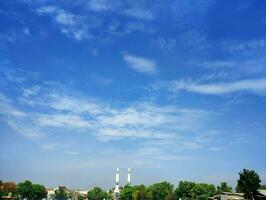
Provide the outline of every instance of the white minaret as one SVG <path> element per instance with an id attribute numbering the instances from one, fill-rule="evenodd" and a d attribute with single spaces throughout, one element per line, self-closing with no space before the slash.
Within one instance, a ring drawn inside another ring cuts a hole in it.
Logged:
<path id="1" fill-rule="evenodd" d="M 115 179 L 115 188 L 114 193 L 119 193 L 119 168 L 117 168 Z"/>
<path id="2" fill-rule="evenodd" d="M 127 185 L 128 183 L 130 186 L 131 182 L 131 169 L 129 167 L 128 169 L 127 181 Z"/>

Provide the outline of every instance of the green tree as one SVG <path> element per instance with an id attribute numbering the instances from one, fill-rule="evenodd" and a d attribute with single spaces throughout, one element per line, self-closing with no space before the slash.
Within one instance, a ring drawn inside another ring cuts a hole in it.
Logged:
<path id="1" fill-rule="evenodd" d="M 81 195 L 81 194 L 77 196 L 77 199 L 80 200 L 84 200 L 85 199 L 84 195 Z"/>
<path id="2" fill-rule="evenodd" d="M 207 200 L 209 196 L 210 197 L 214 195 L 215 195 L 216 191 L 216 189 L 214 185 L 205 183 L 199 183 L 195 185 L 192 190 L 192 199 L 195 200 Z"/>
<path id="3" fill-rule="evenodd" d="M 55 191 L 55 198 L 60 200 L 67 199 L 68 199 L 68 195 L 65 189 L 64 188 L 60 188 L 56 190 Z"/>
<path id="4" fill-rule="evenodd" d="M 175 189 L 174 194 L 174 199 L 177 200 L 180 198 L 184 200 L 187 200 L 192 198 L 192 191 L 196 184 L 197 183 L 186 181 L 180 181 L 178 187 Z"/>
<path id="5" fill-rule="evenodd" d="M 47 194 L 47 191 L 46 191 L 44 186 L 42 185 L 37 184 L 33 184 L 29 181 L 27 180 L 24 182 L 22 182 L 18 184 L 17 191 L 21 198 L 26 198 L 30 200 L 39 200 L 45 198 L 46 198 Z"/>
<path id="6" fill-rule="evenodd" d="M 168 182 L 164 181 L 165 182 L 156 183 L 151 186 L 150 187 L 151 200 L 169 200 L 173 198 L 172 193 L 173 195 L 173 185 Z"/>
<path id="7" fill-rule="evenodd" d="M 244 193 L 245 198 L 250 199 L 248 200 L 253 200 L 255 195 L 257 194 L 257 190 L 261 187 L 260 186 L 261 181 L 259 175 L 253 170 L 244 169 L 243 171 L 239 172 L 239 179 L 237 183 L 237 186 L 239 191 Z"/>
<path id="8" fill-rule="evenodd" d="M 130 185 L 125 185 L 123 189 L 121 190 L 120 195 L 120 199 L 123 200 L 133 200 L 133 194 L 136 190 L 136 188 Z"/>
<path id="9" fill-rule="evenodd" d="M 47 194 L 47 192 L 44 186 L 42 185 L 37 184 L 33 184 L 32 186 L 33 192 L 33 199 L 35 200 L 39 200 L 45 198 L 46 198 Z"/>
<path id="10" fill-rule="evenodd" d="M 27 180 L 18 184 L 18 194 L 19 194 L 21 198 L 33 199 L 34 194 L 33 193 L 32 183 L 29 181 Z"/>
<path id="11" fill-rule="evenodd" d="M 87 196 L 89 200 L 100 200 L 107 199 L 108 197 L 108 196 L 107 192 L 103 191 L 102 189 L 98 187 L 95 187 L 87 193 Z"/>
<path id="12" fill-rule="evenodd" d="M 133 200 L 148 200 L 149 198 L 148 189 L 143 185 L 139 185 L 141 186 L 136 186 L 136 188 L 133 194 Z"/>
<path id="13" fill-rule="evenodd" d="M 217 192 L 218 194 L 222 192 L 232 192 L 232 187 L 226 184 L 228 183 L 225 182 L 221 182 L 220 186 L 217 186 Z"/>

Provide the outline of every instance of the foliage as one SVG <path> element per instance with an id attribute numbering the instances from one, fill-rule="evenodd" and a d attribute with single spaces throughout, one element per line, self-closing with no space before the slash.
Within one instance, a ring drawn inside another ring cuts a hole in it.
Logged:
<path id="1" fill-rule="evenodd" d="M 18 194 L 19 194 L 21 198 L 26 198 L 30 200 L 37 200 L 41 199 L 46 198 L 47 194 L 47 191 L 46 191 L 44 186 L 42 185 L 37 184 L 33 184 L 29 181 L 27 180 L 24 182 L 19 183 L 17 188 Z"/>
<path id="2" fill-rule="evenodd" d="M 123 189 L 121 190 L 120 195 L 120 199 L 123 200 L 133 200 L 133 193 L 135 192 L 136 188 L 132 186 L 128 185 L 125 185 Z"/>
<path id="3" fill-rule="evenodd" d="M 180 198 L 183 200 L 207 200 L 208 198 L 209 197 L 215 195 L 217 191 L 216 190 L 215 186 L 211 184 L 201 183 L 197 183 L 186 181 L 180 181 L 179 184 L 174 193 L 174 199 L 177 200 Z M 224 183 L 223 186 L 224 188 Z"/>
<path id="4" fill-rule="evenodd" d="M 187 200 L 192 198 L 192 191 L 196 184 L 194 182 L 184 181 L 180 181 L 178 187 L 175 189 L 174 194 L 174 199 L 177 200 L 180 198 L 184 200 Z"/>
<path id="5" fill-rule="evenodd" d="M 6 196 L 7 194 L 8 193 L 4 191 L 3 183 L 1 179 L 0 182 L 0 200 L 2 196 Z"/>
<path id="6" fill-rule="evenodd" d="M 266 185 L 261 185 L 259 189 L 261 189 L 266 190 Z"/>
<path id="7" fill-rule="evenodd" d="M 168 182 L 164 181 L 165 182 L 156 183 L 151 186 L 150 187 L 150 199 L 153 200 L 169 200 L 173 199 L 173 185 Z"/>
<path id="8" fill-rule="evenodd" d="M 33 190 L 33 199 L 38 200 L 36 199 L 41 199 L 46 198 L 47 194 L 47 192 L 44 186 L 42 185 L 37 184 L 33 184 L 32 186 Z"/>
<path id="9" fill-rule="evenodd" d="M 89 200 L 98 200 L 107 199 L 108 197 L 108 196 L 107 192 L 103 191 L 102 189 L 98 187 L 95 187 L 87 193 L 87 196 Z"/>
<path id="10" fill-rule="evenodd" d="M 77 200 L 84 200 L 86 198 L 82 195 L 78 195 L 77 198 Z"/>
<path id="11" fill-rule="evenodd" d="M 259 176 L 254 170 L 250 170 L 244 169 L 243 171 L 239 173 L 239 181 L 238 179 L 237 186 L 239 191 L 244 193 L 246 199 L 253 200 L 255 195 L 257 194 L 257 191 L 260 187 L 260 183 L 261 181 Z"/>
<path id="12" fill-rule="evenodd" d="M 133 200 L 149 200 L 150 198 L 149 191 L 150 190 L 143 185 L 139 185 L 141 186 L 136 186 L 136 188 L 133 194 Z"/>
<path id="13" fill-rule="evenodd" d="M 3 184 L 2 180 L 0 180 L 0 199 L 2 196 L 6 196 L 7 194 L 8 193 L 4 191 Z"/>
<path id="14" fill-rule="evenodd" d="M 136 186 L 126 185 L 121 191 L 120 195 L 120 199 L 123 200 L 149 200 L 149 189 L 143 185 Z"/>
<path id="15" fill-rule="evenodd" d="M 0 181 L 0 197 L 5 196 L 6 196 L 10 195 L 14 197 L 15 196 L 17 196 L 17 188 L 15 183 L 13 182 L 4 182 Z"/>
<path id="16" fill-rule="evenodd" d="M 63 199 L 68 199 L 68 195 L 65 189 L 63 188 L 58 187 L 60 188 L 56 190 L 55 191 L 55 198 L 58 199 L 62 200 Z"/>
<path id="17" fill-rule="evenodd" d="M 216 192 L 216 189 L 214 185 L 205 183 L 199 183 L 195 185 L 192 190 L 192 199 L 197 200 L 207 200 L 208 198 L 209 197 L 214 196 Z"/>
<path id="18" fill-rule="evenodd" d="M 217 192 L 218 194 L 222 192 L 232 192 L 232 187 L 226 184 L 228 183 L 225 182 L 221 182 L 220 186 L 217 186 Z"/>

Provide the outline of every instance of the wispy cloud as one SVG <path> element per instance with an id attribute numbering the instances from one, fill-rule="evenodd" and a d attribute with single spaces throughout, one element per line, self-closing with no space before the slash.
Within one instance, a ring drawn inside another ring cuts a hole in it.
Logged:
<path id="1" fill-rule="evenodd" d="M 124 53 L 123 56 L 124 61 L 128 64 L 129 67 L 140 73 L 153 74 L 159 71 L 157 69 L 156 66 L 156 62 L 150 59 L 143 57 L 142 57 L 127 53 Z"/>
<path id="2" fill-rule="evenodd" d="M 1 116 L 4 122 L 12 128 L 15 132 L 32 140 L 40 142 L 44 138 L 48 139 L 50 135 L 56 134 L 60 129 L 60 132 L 74 133 L 86 133 L 100 141 L 123 140 L 130 140 L 153 141 L 155 146 L 166 144 L 176 144 L 185 149 L 192 149 L 201 148 L 209 141 L 202 135 L 206 130 L 206 124 L 211 113 L 208 111 L 178 107 L 174 105 L 162 105 L 146 101 L 139 101 L 122 105 L 107 103 L 99 99 L 86 96 L 74 96 L 64 92 L 55 85 L 39 84 L 21 88 L 18 91 L 18 95 L 14 98 L 20 100 L 18 104 L 12 101 L 5 99 L 3 95 L 1 97 L 6 101 L 1 101 Z M 46 145 L 52 142 L 45 142 L 42 147 L 43 149 L 52 150 L 54 146 Z M 22 104 L 25 111 L 23 113 L 20 108 Z"/>
<path id="3" fill-rule="evenodd" d="M 13 106 L 11 104 L 11 100 L 8 99 L 5 95 L 0 93 L 0 111 L 1 109 L 0 115 L 12 116 L 16 117 L 20 117 L 25 116 L 25 113 L 19 110 Z"/>
<path id="4" fill-rule="evenodd" d="M 146 22 L 154 18 L 152 11 L 144 6 L 145 5 L 133 4 L 133 5 L 121 2 L 111 1 L 113 2 L 102 0 L 92 0 L 88 2 L 83 2 L 81 1 L 77 3 L 81 8 L 83 10 L 87 12 L 74 13 L 72 9 L 64 8 L 56 4 L 52 5 L 47 3 L 40 4 L 39 8 L 35 9 L 37 14 L 41 15 L 45 15 L 50 17 L 56 26 L 62 33 L 68 37 L 78 40 L 97 39 L 102 42 L 106 40 L 112 40 L 119 37 L 132 33 L 134 31 L 146 31 L 150 28 L 144 27 L 142 22 Z M 112 17 L 106 17 L 105 12 L 112 12 Z M 129 18 L 126 20 L 120 20 L 121 16 L 125 16 Z M 100 34 L 98 33 L 100 28 L 101 30 Z"/>
<path id="5" fill-rule="evenodd" d="M 113 12 L 117 14 L 122 15 L 133 18 L 141 20 L 152 20 L 154 17 L 151 7 L 148 7 L 144 4 L 140 3 L 134 4 L 136 3 L 131 3 L 114 1 L 98 0 L 90 0 L 87 5 L 88 8 L 94 11 L 99 12 L 107 12 L 105 11 Z"/>
<path id="6" fill-rule="evenodd" d="M 225 83 L 224 82 L 218 83 L 211 83 L 203 84 L 190 82 L 182 81 L 177 81 L 173 82 L 173 87 L 172 89 L 177 92 L 182 90 L 196 93 L 212 95 L 219 95 L 232 93 L 244 91 L 253 93 L 258 94 L 265 94 L 266 90 L 266 78 L 261 78 L 263 79 L 253 79 L 241 80 L 233 82 L 229 82 Z"/>
<path id="7" fill-rule="evenodd" d="M 60 8 L 53 6 L 44 6 L 37 9 L 36 10 L 37 13 L 41 15 L 47 15 L 52 17 L 54 21 L 58 24 L 60 29 L 62 33 L 69 37 L 71 37 L 77 40 L 81 40 L 83 39 L 90 38 L 91 37 L 89 28 L 88 27 L 80 16 L 72 14 L 72 13 L 61 8 Z"/>

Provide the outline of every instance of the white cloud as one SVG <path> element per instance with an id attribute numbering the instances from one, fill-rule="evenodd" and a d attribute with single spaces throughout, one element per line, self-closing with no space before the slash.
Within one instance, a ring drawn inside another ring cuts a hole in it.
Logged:
<path id="1" fill-rule="evenodd" d="M 177 92 L 181 90 L 183 90 L 196 93 L 212 95 L 219 95 L 232 93 L 239 92 L 243 91 L 250 92 L 257 94 L 265 94 L 266 90 L 266 78 L 261 78 L 263 79 L 253 79 L 241 80 L 233 82 L 225 83 L 214 83 L 200 84 L 191 82 L 181 81 L 176 81 L 173 83 L 173 87 L 172 89 Z"/>
<path id="2" fill-rule="evenodd" d="M 144 5 L 141 5 L 141 3 L 137 4 L 129 4 L 121 2 L 116 1 L 96 0 L 90 0 L 87 5 L 87 7 L 91 10 L 98 12 L 109 11 L 114 12 L 118 14 L 124 15 L 129 17 L 141 20 L 150 20 L 154 19 L 154 16 L 152 10 L 151 12 L 151 7 L 148 7 Z"/>
<path id="3" fill-rule="evenodd" d="M 61 24 L 66 25 L 74 25 L 76 23 L 75 20 L 75 16 L 72 14 L 70 13 L 66 13 L 63 9 L 62 11 L 58 12 L 56 16 L 56 21 Z"/>
<path id="4" fill-rule="evenodd" d="M 32 96 L 34 96 L 38 94 L 40 90 L 40 86 L 36 85 L 32 86 L 31 88 L 27 88 L 23 89 L 23 93 L 22 96 L 26 98 L 28 98 Z"/>
<path id="5" fill-rule="evenodd" d="M 17 117 L 22 117 L 26 115 L 26 114 L 13 106 L 12 106 L 11 102 L 5 95 L 0 93 L 0 117 L 1 115 Z"/>
<path id="6" fill-rule="evenodd" d="M 6 120 L 7 124 L 16 132 L 22 136 L 23 136 L 33 141 L 39 141 L 45 137 L 46 135 L 40 127 L 36 126 L 33 122 L 32 124 L 32 118 L 28 118 L 28 116 L 24 118 L 20 120 L 19 120 L 15 118 L 10 118 Z"/>
<path id="7" fill-rule="evenodd" d="M 87 133 L 102 141 L 126 139 L 141 139 L 165 141 L 165 145 L 169 141 L 182 144 L 183 148 L 193 149 L 190 144 L 186 143 L 187 139 L 199 148 L 205 143 L 201 139 L 192 137 L 192 135 L 185 136 L 184 133 L 188 132 L 193 134 L 199 130 L 203 129 L 204 125 L 209 117 L 210 113 L 205 111 L 200 110 L 179 108 L 174 106 L 163 106 L 147 102 L 141 102 L 120 107 L 115 107 L 112 105 L 104 104 L 95 100 L 93 101 L 84 97 L 76 97 L 60 94 L 53 94 L 47 95 L 44 89 L 38 95 L 30 97 L 31 104 L 23 104 L 26 106 L 34 106 L 35 110 L 31 112 L 27 112 L 19 121 L 17 116 L 13 116 L 7 120 L 8 125 L 15 131 L 24 136 L 33 140 L 38 140 L 42 138 L 47 134 L 53 134 L 60 128 L 61 131 L 73 131 L 77 133 Z M 1 114 L 6 115 L 16 108 L 9 106 L 7 111 Z"/>
<path id="8" fill-rule="evenodd" d="M 129 65 L 129 67 L 140 73 L 153 74 L 157 72 L 156 66 L 156 62 L 150 59 L 126 53 L 124 53 L 123 58 L 125 62 Z"/>
<path id="9" fill-rule="evenodd" d="M 55 84 L 44 84 L 34 85 L 28 84 L 27 88 L 24 84 L 17 92 L 19 93 L 13 98 L 20 99 L 19 104 L 8 100 L 4 95 L 0 96 L 1 100 L 0 107 L 1 107 L 0 116 L 3 121 L 19 134 L 32 140 L 40 142 L 42 139 L 47 140 L 56 134 L 66 133 L 85 133 L 101 141 L 123 140 L 153 141 L 153 146 L 162 146 L 177 145 L 181 148 L 190 149 L 201 148 L 210 141 L 202 136 L 197 135 L 206 131 L 206 125 L 212 112 L 196 109 L 181 108 L 174 105 L 162 105 L 145 101 L 139 101 L 122 105 L 103 102 L 102 100 L 82 95 L 70 95 L 60 89 L 61 87 Z M 53 147 L 41 144 L 43 149 L 52 149 Z M 22 112 L 18 107 L 22 107 L 27 112 Z M 44 144 L 49 144 L 52 142 L 46 141 Z"/>
<path id="10" fill-rule="evenodd" d="M 110 2 L 105 0 L 91 0 L 87 2 L 78 2 L 77 4 L 83 7 L 87 12 L 77 14 L 72 10 L 57 6 L 52 6 L 45 4 L 37 9 L 35 9 L 37 14 L 49 16 L 52 20 L 61 33 L 70 38 L 80 41 L 80 40 L 97 39 L 101 42 L 113 40 L 115 36 L 116 37 L 125 36 L 123 35 L 129 34 L 134 31 L 146 31 L 150 29 L 146 26 L 142 26 L 144 25 L 140 22 L 146 22 L 154 18 L 153 13 L 149 9 L 144 6 L 138 5 L 131 5 L 126 3 L 115 1 Z M 115 13 L 114 17 L 109 17 L 105 15 L 101 15 L 90 11 L 101 12 L 113 12 Z M 127 16 L 131 19 L 123 20 L 119 20 L 119 15 Z M 99 33 L 99 27 L 101 30 Z"/>
<path id="11" fill-rule="evenodd" d="M 0 79 L 0 83 L 4 85 L 4 84 L 8 84 L 9 82 L 18 83 L 23 83 L 28 81 L 37 79 L 39 77 L 39 73 L 37 72 L 27 72 L 19 68 L 14 68 L 12 67 L 10 62 L 8 61 L 4 61 L 4 63 L 0 63 L 0 75 L 1 73 Z"/>
<path id="12" fill-rule="evenodd" d="M 57 8 L 53 6 L 46 6 L 42 7 L 38 9 L 37 8 L 37 12 L 42 13 L 40 14 L 47 13 L 55 13 L 57 10 Z"/>
<path id="13" fill-rule="evenodd" d="M 72 128 L 79 129 L 84 128 L 88 128 L 90 125 L 90 123 L 79 116 L 75 115 L 71 115 L 51 114 L 46 114 L 48 115 L 43 115 L 38 117 L 37 120 L 40 126 L 49 127 L 57 127 Z"/>
<path id="14" fill-rule="evenodd" d="M 236 76 L 255 74 L 257 74 L 262 73 L 266 71 L 266 67 L 265 64 L 266 58 L 262 57 L 254 59 L 254 57 L 252 58 L 245 56 L 245 58 L 232 60 L 217 60 L 207 61 L 201 62 L 203 61 L 190 62 L 189 65 L 202 67 L 203 68 L 207 68 L 205 69 L 215 71 L 217 72 L 226 74 L 230 73 L 230 72 Z"/>
<path id="15" fill-rule="evenodd" d="M 74 113 L 78 113 L 82 114 L 83 113 L 87 113 L 96 114 L 102 112 L 103 106 L 100 104 L 88 99 L 78 98 L 61 94 L 50 94 L 48 99 L 44 103 L 45 105 L 50 107 L 56 110 L 61 111 L 66 111 Z"/>
<path id="16" fill-rule="evenodd" d="M 36 10 L 37 13 L 41 15 L 47 15 L 51 17 L 57 24 L 61 32 L 67 36 L 67 37 L 71 37 L 77 40 L 81 40 L 86 39 L 91 37 L 89 29 L 83 18 L 70 12 L 60 8 L 52 6 L 45 6 Z"/>

